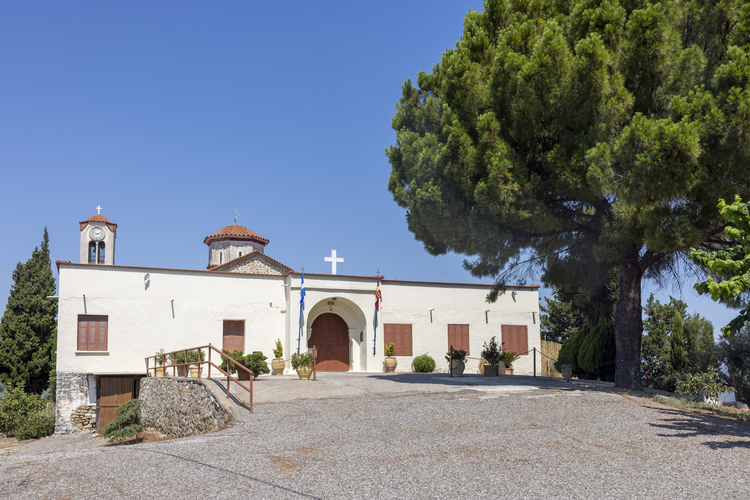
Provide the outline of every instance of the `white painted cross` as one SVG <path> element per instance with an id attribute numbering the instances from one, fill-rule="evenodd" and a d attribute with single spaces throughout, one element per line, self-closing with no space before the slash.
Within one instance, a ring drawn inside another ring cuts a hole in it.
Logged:
<path id="1" fill-rule="evenodd" d="M 96 208 L 98 212 L 99 215 L 101 213 L 99 212 L 103 209 L 102 208 L 99 204 Z"/>
<path id="2" fill-rule="evenodd" d="M 234 217 L 234 222 L 236 225 L 237 221 L 237 218 L 238 214 L 237 210 L 235 210 Z"/>
<path id="3" fill-rule="evenodd" d="M 331 262 L 332 268 L 332 275 L 336 275 L 337 273 L 337 263 L 343 263 L 345 259 L 341 258 L 337 258 L 337 254 L 335 248 L 332 252 L 330 257 L 326 257 L 325 256 L 324 261 L 329 262 Z"/>

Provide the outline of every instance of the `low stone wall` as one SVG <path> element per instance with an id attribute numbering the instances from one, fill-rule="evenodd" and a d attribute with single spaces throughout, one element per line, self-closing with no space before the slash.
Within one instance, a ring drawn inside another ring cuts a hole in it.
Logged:
<path id="1" fill-rule="evenodd" d="M 142 410 L 141 421 L 142 425 L 156 428 L 165 433 L 175 437 L 184 437 L 216 431 L 226 426 L 232 419 L 231 411 L 226 408 L 217 400 L 206 386 L 204 381 L 199 379 L 166 377 L 160 378 L 149 378 L 141 378 L 140 397 L 147 405 Z"/>
<path id="2" fill-rule="evenodd" d="M 96 430 L 96 423 L 97 405 L 85 405 L 77 408 L 71 416 L 70 421 L 73 428 L 79 431 L 84 430 Z"/>

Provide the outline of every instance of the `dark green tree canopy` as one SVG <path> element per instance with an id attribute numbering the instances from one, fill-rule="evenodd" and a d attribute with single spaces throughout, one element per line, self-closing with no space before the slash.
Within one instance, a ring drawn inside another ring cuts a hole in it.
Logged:
<path id="1" fill-rule="evenodd" d="M 709 1 L 569 0 L 534 1 L 486 0 L 484 12 L 471 12 L 465 17 L 463 34 L 455 48 L 445 52 L 430 74 L 419 72 L 416 87 L 406 81 L 393 123 L 398 142 L 386 151 L 393 169 L 388 184 L 396 202 L 406 209 L 409 229 L 434 254 L 452 251 L 476 257 L 468 266 L 476 276 L 497 276 L 502 283 L 528 255 L 550 283 L 563 287 L 569 279 L 600 284 L 612 267 L 620 269 L 620 295 L 615 316 L 618 361 L 616 384 L 640 389 L 641 280 L 646 274 L 658 275 L 681 252 L 710 240 L 721 228 L 714 207 L 717 199 L 747 193 L 750 168 L 750 6 L 738 1 Z"/>
<path id="2" fill-rule="evenodd" d="M 48 296 L 55 296 L 56 286 L 51 267 L 48 233 L 45 227 L 41 248 L 35 248 L 30 259 L 25 263 L 19 263 L 13 273 L 13 282 L 5 312 L 0 323 L 0 381 L 7 385 L 20 385 L 27 392 L 39 393 L 48 388 L 55 364 L 57 302 Z"/>

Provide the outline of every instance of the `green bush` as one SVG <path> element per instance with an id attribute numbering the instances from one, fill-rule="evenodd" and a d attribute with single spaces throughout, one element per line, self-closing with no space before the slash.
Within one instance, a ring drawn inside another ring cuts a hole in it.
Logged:
<path id="1" fill-rule="evenodd" d="M 145 402 L 139 399 L 132 399 L 118 407 L 119 414 L 114 421 L 104 427 L 101 432 L 102 437 L 109 438 L 111 444 L 124 440 L 125 438 L 135 436 L 144 429 L 140 424 L 141 416 L 141 408 L 145 406 Z"/>
<path id="2" fill-rule="evenodd" d="M 429 373 L 434 371 L 436 366 L 435 361 L 432 357 L 427 354 L 423 354 L 414 358 L 412 362 L 412 368 L 414 372 L 425 373 Z"/>
<path id="3" fill-rule="evenodd" d="M 267 357 L 261 352 L 256 352 L 247 355 L 242 362 L 243 366 L 244 366 L 252 371 L 254 376 L 256 377 L 262 374 L 270 373 L 270 369 L 266 361 Z"/>
<path id="4" fill-rule="evenodd" d="M 292 353 L 291 360 L 292 368 L 296 370 L 299 366 L 308 366 L 312 367 L 314 361 L 313 354 L 309 352 L 299 353 Z"/>
<path id="5" fill-rule="evenodd" d="M 45 410 L 48 403 L 43 397 L 38 395 L 25 393 L 21 385 L 8 385 L 2 398 L 0 398 L 0 433 L 4 433 L 10 436 L 15 436 L 18 431 L 25 422 L 34 415 Z"/>
<path id="6" fill-rule="evenodd" d="M 16 437 L 21 440 L 30 439 L 35 439 L 51 435 L 54 431 L 55 427 L 55 418 L 53 412 L 48 410 L 46 410 L 32 414 L 21 424 L 16 433 Z"/>
<path id="7" fill-rule="evenodd" d="M 591 329 L 586 337 L 582 339 L 579 352 L 577 356 L 579 367 L 599 380 L 614 381 L 615 369 L 615 355 L 616 351 L 615 344 L 614 322 L 610 321 L 606 321 Z"/>

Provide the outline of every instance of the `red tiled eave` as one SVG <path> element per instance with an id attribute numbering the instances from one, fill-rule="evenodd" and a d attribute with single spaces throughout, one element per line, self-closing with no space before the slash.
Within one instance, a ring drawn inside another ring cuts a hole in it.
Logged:
<path id="1" fill-rule="evenodd" d="M 105 223 L 112 232 L 116 232 L 117 224 L 111 222 L 104 216 L 100 214 L 95 214 L 88 218 L 87 220 L 79 222 L 80 226 L 80 232 L 91 222 L 101 222 Z"/>
<path id="2" fill-rule="evenodd" d="M 269 240 L 263 237 L 243 226 L 235 224 L 226 227 L 204 239 L 204 243 L 208 244 L 212 241 L 220 239 L 235 239 L 255 241 L 264 245 L 268 244 Z"/>

